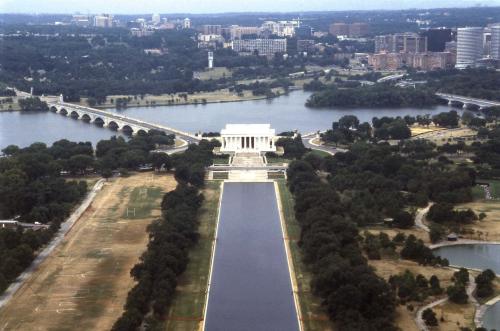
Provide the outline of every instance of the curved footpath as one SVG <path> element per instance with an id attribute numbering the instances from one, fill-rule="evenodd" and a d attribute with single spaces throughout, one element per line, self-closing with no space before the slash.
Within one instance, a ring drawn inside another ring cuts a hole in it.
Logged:
<path id="1" fill-rule="evenodd" d="M 302 136 L 302 141 L 305 147 L 308 148 L 325 152 L 331 155 L 333 155 L 338 152 L 344 152 L 347 150 L 339 148 L 322 144 L 315 143 L 314 140 L 317 136 L 317 133 L 309 133 Z"/>
<path id="2" fill-rule="evenodd" d="M 487 309 L 492 305 L 500 301 L 500 295 L 481 305 L 479 303 L 473 295 L 476 288 L 475 280 L 473 276 L 469 274 L 469 283 L 466 290 L 469 297 L 472 303 L 476 308 L 475 312 L 474 321 L 476 327 L 482 327 L 482 319 Z M 500 245 L 500 241 L 485 241 L 465 239 L 460 239 L 456 241 L 442 241 L 436 244 L 428 245 L 429 248 L 433 250 L 437 248 L 449 246 L 477 244 L 485 244 Z M 423 320 L 422 315 L 423 311 L 430 308 L 431 309 L 448 301 L 448 296 L 434 301 L 418 309 L 415 321 L 419 330 L 425 331 L 429 331 L 429 329 Z M 427 232 L 430 232 L 429 227 L 423 223 L 423 219 L 429 210 L 433 203 L 429 203 L 426 207 L 418 210 L 415 219 L 415 226 Z M 460 266 L 449 266 L 450 269 L 456 270 L 462 267 Z M 481 270 L 471 268 L 467 268 L 468 270 L 481 271 Z"/>
<path id="3" fill-rule="evenodd" d="M 6 305 L 14 295 L 39 266 L 54 250 L 63 240 L 66 235 L 91 204 L 97 194 L 101 189 L 105 181 L 106 180 L 100 178 L 78 207 L 73 212 L 61 226 L 59 230 L 55 236 L 39 254 L 35 258 L 30 265 L 6 290 L 2 296 L 0 296 L 0 308 Z"/>

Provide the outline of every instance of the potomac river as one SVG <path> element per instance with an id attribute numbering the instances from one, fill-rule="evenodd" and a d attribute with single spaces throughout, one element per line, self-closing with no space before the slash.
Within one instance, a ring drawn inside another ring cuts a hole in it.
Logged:
<path id="1" fill-rule="evenodd" d="M 279 132 L 296 129 L 303 133 L 329 129 L 332 122 L 345 115 L 351 114 L 355 115 L 362 121 L 370 121 L 373 117 L 435 114 L 451 109 L 446 106 L 439 106 L 427 109 L 413 108 L 391 108 L 369 109 L 365 108 L 341 109 L 319 109 L 307 108 L 304 104 L 311 93 L 302 91 L 293 91 L 288 95 L 269 100 L 260 100 L 199 105 L 162 106 L 154 107 L 131 107 L 124 110 L 109 110 L 125 114 L 124 115 L 194 133 L 199 132 L 219 131 L 228 123 L 268 123 Z M 10 144 L 25 146 L 37 141 L 49 144 L 57 140 L 65 138 L 74 141 L 89 141 L 95 144 L 99 140 L 108 138 L 116 133 L 106 128 L 102 128 L 69 118 L 59 114 L 48 113 L 0 112 L 0 149 Z"/>

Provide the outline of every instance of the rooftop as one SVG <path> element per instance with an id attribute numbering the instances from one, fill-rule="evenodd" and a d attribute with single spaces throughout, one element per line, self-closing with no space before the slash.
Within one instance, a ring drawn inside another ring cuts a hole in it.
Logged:
<path id="1" fill-rule="evenodd" d="M 275 130 L 271 128 L 270 124 L 226 124 L 225 128 L 221 130 L 221 135 L 241 135 L 262 136 L 275 136 Z"/>

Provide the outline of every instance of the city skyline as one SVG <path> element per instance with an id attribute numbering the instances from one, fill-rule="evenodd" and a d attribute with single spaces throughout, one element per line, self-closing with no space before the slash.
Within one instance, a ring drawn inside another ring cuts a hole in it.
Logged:
<path id="1" fill-rule="evenodd" d="M 500 6 L 500 0 L 475 1 L 471 0 L 457 2 L 450 0 L 423 0 L 415 1 L 403 0 L 399 1 L 391 0 L 380 0 L 367 3 L 366 1 L 354 0 L 348 3 L 337 1 L 311 0 L 306 3 L 302 2 L 292 3 L 285 0 L 276 0 L 272 2 L 261 0 L 254 0 L 250 9 L 247 5 L 242 7 L 238 2 L 227 0 L 220 0 L 202 3 L 194 0 L 188 0 L 180 2 L 167 3 L 161 0 L 151 0 L 145 8 L 144 3 L 133 1 L 127 1 L 111 0 L 106 2 L 91 0 L 85 2 L 74 0 L 50 0 L 43 3 L 33 0 L 26 0 L 21 3 L 16 0 L 0 0 L 0 13 L 54 13 L 69 14 L 78 12 L 85 13 L 97 13 L 106 12 L 118 14 L 145 14 L 154 12 L 164 14 L 186 13 L 197 14 L 207 14 L 237 12 L 288 12 L 331 11 L 364 10 L 391 10 L 412 9 L 416 8 L 423 9 L 455 7 L 465 7 L 481 5 L 486 6 Z"/>

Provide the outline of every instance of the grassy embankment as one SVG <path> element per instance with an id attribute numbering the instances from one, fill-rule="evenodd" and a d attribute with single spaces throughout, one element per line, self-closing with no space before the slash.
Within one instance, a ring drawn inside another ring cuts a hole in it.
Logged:
<path id="1" fill-rule="evenodd" d="M 279 180 L 278 184 L 286 230 L 288 235 L 288 243 L 292 258 L 293 267 L 295 271 L 300 309 L 304 331 L 323 330 L 331 330 L 332 326 L 327 315 L 321 305 L 321 300 L 313 295 L 310 288 L 311 275 L 310 271 L 303 262 L 302 255 L 297 243 L 300 236 L 300 226 L 295 217 L 293 196 L 288 189 L 284 180 Z"/>
<path id="2" fill-rule="evenodd" d="M 209 274 L 213 244 L 217 222 L 219 201 L 220 197 L 220 181 L 208 181 L 203 191 L 204 199 L 199 218 L 200 220 L 199 230 L 200 236 L 197 245 L 190 250 L 189 255 L 189 263 L 186 270 L 178 281 L 176 292 L 166 323 L 166 330 L 179 331 L 198 330 L 201 326 L 203 320 Z"/>

